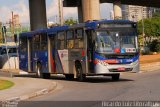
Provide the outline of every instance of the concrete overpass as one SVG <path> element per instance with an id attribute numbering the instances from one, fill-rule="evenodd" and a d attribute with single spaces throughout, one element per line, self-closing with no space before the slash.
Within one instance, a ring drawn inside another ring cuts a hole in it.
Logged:
<path id="1" fill-rule="evenodd" d="M 113 3 L 117 1 L 120 1 L 122 4 L 133 5 L 145 6 L 150 7 L 160 7 L 160 0 L 100 0 L 100 3 Z M 64 6 L 67 7 L 75 7 L 82 6 L 82 2 L 81 4 L 82 0 L 64 0 Z"/>
<path id="2" fill-rule="evenodd" d="M 121 4 L 138 5 L 143 6 L 156 7 L 160 7 L 160 0 L 64 0 L 63 5 L 64 3 L 64 7 L 78 7 L 78 12 L 79 22 L 83 22 L 89 20 L 96 20 L 100 19 L 100 3 L 113 3 L 114 5 L 114 16 L 117 17 L 122 17 L 121 8 Z M 30 17 L 31 29 L 32 30 L 43 28 L 46 28 L 47 26 L 46 9 L 46 5 L 45 0 L 29 0 Z"/>
<path id="3" fill-rule="evenodd" d="M 99 8 L 100 7 L 99 4 L 102 3 L 113 3 L 114 15 L 115 18 L 122 18 L 121 4 L 134 5 L 144 6 L 153 7 L 160 7 L 160 0 L 73 0 L 75 1 L 71 0 L 64 0 L 64 7 L 78 7 L 78 11 L 79 21 L 82 22 L 89 20 L 96 20 L 100 19 Z M 88 15 L 89 13 L 89 17 Z"/>

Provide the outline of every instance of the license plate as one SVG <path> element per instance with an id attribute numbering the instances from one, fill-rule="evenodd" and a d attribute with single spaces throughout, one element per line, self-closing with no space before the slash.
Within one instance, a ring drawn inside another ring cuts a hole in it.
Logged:
<path id="1" fill-rule="evenodd" d="M 123 67 L 119 68 L 116 69 L 119 71 L 125 71 L 125 68 Z"/>

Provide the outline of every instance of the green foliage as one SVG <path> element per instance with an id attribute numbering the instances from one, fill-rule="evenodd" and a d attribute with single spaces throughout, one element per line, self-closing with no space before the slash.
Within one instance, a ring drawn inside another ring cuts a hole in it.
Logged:
<path id="1" fill-rule="evenodd" d="M 64 21 L 64 24 L 68 25 L 72 25 L 77 23 L 77 20 L 74 20 L 71 16 L 70 18 Z"/>
<path id="2" fill-rule="evenodd" d="M 144 28 L 145 36 L 148 37 L 156 37 L 160 36 L 160 18 L 147 18 L 149 19 L 144 19 Z M 138 22 L 138 33 L 141 34 L 142 34 L 142 27 L 143 29 L 142 24 L 142 20 Z"/>
<path id="3" fill-rule="evenodd" d="M 152 17 L 157 18 L 159 17 L 160 19 L 160 12 L 158 11 L 159 12 L 155 12 Z"/>
<path id="4" fill-rule="evenodd" d="M 1 80 L 0 78 L 0 90 L 8 89 L 9 88 L 13 86 L 15 84 L 13 82 L 6 80 Z"/>
<path id="5" fill-rule="evenodd" d="M 144 19 L 144 31 L 145 35 L 144 38 L 140 36 L 139 39 L 139 44 L 141 45 L 143 41 L 141 40 L 144 39 L 145 46 L 148 46 L 152 52 L 160 52 L 160 41 L 157 40 L 160 38 L 160 17 L 157 15 L 156 15 L 152 18 L 150 18 Z M 142 35 L 143 25 L 142 27 L 143 23 L 142 25 L 142 20 L 138 22 L 138 31 L 139 35 Z M 155 40 L 152 42 L 153 39 L 157 39 Z"/>
<path id="6" fill-rule="evenodd" d="M 142 46 L 143 44 L 143 37 L 144 36 L 140 35 L 138 37 L 138 42 L 139 46 Z"/>
<path id="7" fill-rule="evenodd" d="M 155 47 L 156 52 L 160 52 L 160 41 L 158 45 L 157 43 Z"/>
<path id="8" fill-rule="evenodd" d="M 160 52 L 160 41 L 156 40 L 152 41 L 152 43 L 150 45 L 150 50 L 153 52 Z"/>

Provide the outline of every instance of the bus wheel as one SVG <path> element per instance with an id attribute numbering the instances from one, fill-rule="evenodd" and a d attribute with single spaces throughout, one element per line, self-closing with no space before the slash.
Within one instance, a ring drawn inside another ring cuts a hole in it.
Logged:
<path id="1" fill-rule="evenodd" d="M 85 77 L 85 75 L 83 75 L 83 72 L 81 64 L 76 64 L 76 75 L 78 80 L 80 81 L 84 81 Z"/>
<path id="2" fill-rule="evenodd" d="M 113 82 L 114 81 L 118 81 L 120 77 L 120 74 L 113 74 L 112 77 Z"/>
<path id="3" fill-rule="evenodd" d="M 73 80 L 74 79 L 74 75 L 72 74 L 65 74 L 65 78 L 68 80 Z"/>

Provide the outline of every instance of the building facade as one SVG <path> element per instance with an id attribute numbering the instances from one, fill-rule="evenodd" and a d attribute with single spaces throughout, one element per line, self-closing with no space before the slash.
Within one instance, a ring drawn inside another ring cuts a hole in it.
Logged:
<path id="1" fill-rule="evenodd" d="M 20 15 L 16 14 L 13 16 L 13 20 L 14 26 L 19 26 L 20 25 L 19 16 Z"/>
<path id="2" fill-rule="evenodd" d="M 154 8 L 148 7 L 139 6 L 129 5 L 123 5 L 122 8 L 122 18 L 128 20 L 135 21 L 136 22 L 140 20 L 147 18 L 151 18 L 154 11 Z"/>

